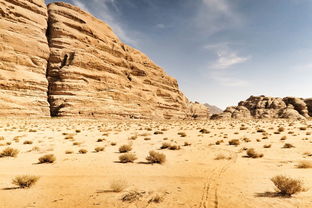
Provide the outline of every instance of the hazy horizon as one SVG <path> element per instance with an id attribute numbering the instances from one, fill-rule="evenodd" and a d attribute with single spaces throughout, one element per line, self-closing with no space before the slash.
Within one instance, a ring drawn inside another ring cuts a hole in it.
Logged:
<path id="1" fill-rule="evenodd" d="M 309 79 L 312 75 L 312 37 L 312 1 L 306 0 L 265 0 L 261 1 L 251 0 L 198 0 L 194 1 L 186 0 L 141 0 L 131 1 L 109 0 L 65 0 L 91 13 L 109 24 L 117 35 L 126 43 L 142 51 L 169 74 L 178 80 L 180 88 L 190 100 L 217 106 L 223 109 L 227 106 L 235 105 L 241 100 L 245 100 L 251 95 L 311 97 L 307 92 L 312 89 L 312 84 Z M 48 0 L 47 4 L 54 1 Z"/>

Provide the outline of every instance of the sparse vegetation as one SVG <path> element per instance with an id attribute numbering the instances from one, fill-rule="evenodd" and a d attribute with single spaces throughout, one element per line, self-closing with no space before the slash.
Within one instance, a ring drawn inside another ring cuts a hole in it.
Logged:
<path id="1" fill-rule="evenodd" d="M 29 188 L 35 184 L 39 179 L 39 177 L 38 176 L 24 175 L 20 175 L 22 176 L 17 176 L 12 180 L 12 184 L 13 184 L 19 187 L 20 188 Z"/>
<path id="2" fill-rule="evenodd" d="M 124 180 L 115 180 L 111 182 L 110 187 L 113 192 L 121 192 L 125 189 L 128 187 L 126 186 L 128 186 L 126 181 Z"/>
<path id="3" fill-rule="evenodd" d="M 133 153 L 126 153 L 119 156 L 120 163 L 121 162 L 122 163 L 133 163 L 137 158 L 135 154 Z"/>
<path id="4" fill-rule="evenodd" d="M 56 159 L 56 157 L 52 154 L 47 154 L 43 156 L 42 156 L 38 159 L 40 164 L 45 163 L 54 163 Z"/>
<path id="5" fill-rule="evenodd" d="M 0 157 L 17 157 L 17 156 L 19 152 L 18 150 L 13 148 L 7 147 L 7 148 L 3 150 L 0 154 Z"/>
<path id="6" fill-rule="evenodd" d="M 95 152 L 100 152 L 105 150 L 105 147 L 96 147 L 95 150 Z"/>
<path id="7" fill-rule="evenodd" d="M 263 154 L 262 153 L 258 153 L 252 148 L 248 149 L 247 149 L 246 153 L 249 158 L 258 158 L 263 157 Z"/>
<path id="8" fill-rule="evenodd" d="M 166 157 L 163 153 L 159 153 L 155 151 L 150 151 L 148 157 L 147 155 L 146 160 L 150 163 L 155 163 L 162 164 L 166 161 Z"/>
<path id="9" fill-rule="evenodd" d="M 128 144 L 127 145 L 123 145 L 119 147 L 119 151 L 120 153 L 124 153 L 128 152 L 132 150 L 132 145 Z"/>
<path id="10" fill-rule="evenodd" d="M 229 145 L 231 145 L 238 146 L 240 143 L 241 142 L 237 139 L 233 139 L 229 141 Z"/>
<path id="11" fill-rule="evenodd" d="M 289 197 L 294 194 L 300 192 L 304 190 L 302 181 L 288 177 L 280 175 L 272 178 L 271 179 L 271 180 L 279 191 L 278 193 L 282 195 L 283 196 L 287 196 Z"/>

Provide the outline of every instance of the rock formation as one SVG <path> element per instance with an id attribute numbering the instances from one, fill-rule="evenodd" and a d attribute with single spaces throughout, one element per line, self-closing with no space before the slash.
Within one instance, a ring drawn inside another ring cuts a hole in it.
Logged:
<path id="1" fill-rule="evenodd" d="M 49 56 L 49 49 L 46 35 L 48 15 L 45 3 L 41 0 L 0 0 L 0 116 L 27 116 L 31 115 L 42 116 L 49 116 L 49 105 L 47 101 L 47 90 L 48 82 L 46 78 L 46 73 L 47 63 Z"/>
<path id="2" fill-rule="evenodd" d="M 312 114 L 312 99 L 307 99 L 305 100 L 301 98 L 289 97 L 282 98 L 261 96 L 252 96 L 245 101 L 239 102 L 238 106 L 233 106 L 229 107 L 222 113 L 218 115 L 214 115 L 211 119 L 227 119 L 231 118 L 238 119 L 263 118 L 279 118 L 302 119 L 309 118 Z"/>
<path id="3" fill-rule="evenodd" d="M 0 115 L 17 115 L 62 116 L 148 118 L 166 119 L 175 118 L 209 118 L 208 109 L 201 104 L 189 102 L 178 87 L 177 81 L 168 75 L 141 52 L 121 42 L 108 25 L 76 7 L 62 2 L 52 3 L 46 7 L 43 0 L 0 0 L 0 13 L 1 17 L 0 42 L 5 43 L 0 46 L 1 51 L 0 76 L 1 90 L 0 105 Z"/>
<path id="4" fill-rule="evenodd" d="M 209 109 L 210 114 L 219 114 L 223 112 L 223 110 L 222 110 L 216 106 L 208 104 L 208 103 L 203 104 Z"/>

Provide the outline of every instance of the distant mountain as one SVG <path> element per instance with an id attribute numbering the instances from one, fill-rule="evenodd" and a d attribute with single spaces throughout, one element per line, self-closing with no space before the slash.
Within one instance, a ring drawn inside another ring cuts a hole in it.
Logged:
<path id="1" fill-rule="evenodd" d="M 209 110 L 211 115 L 216 114 L 222 113 L 224 111 L 222 109 L 218 108 L 218 107 L 213 105 L 209 105 L 207 102 L 206 104 L 203 104 L 207 107 L 208 107 Z"/>

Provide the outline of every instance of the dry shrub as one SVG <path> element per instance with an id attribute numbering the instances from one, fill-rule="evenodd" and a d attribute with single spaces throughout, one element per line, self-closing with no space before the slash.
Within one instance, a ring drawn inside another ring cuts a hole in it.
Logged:
<path id="1" fill-rule="evenodd" d="M 199 132 L 203 134 L 209 134 L 211 132 L 206 129 L 201 129 Z"/>
<path id="2" fill-rule="evenodd" d="M 178 132 L 178 136 L 179 135 L 182 137 L 186 137 L 187 136 L 185 132 Z"/>
<path id="3" fill-rule="evenodd" d="M 213 159 L 218 160 L 229 160 L 232 158 L 230 157 L 226 157 L 226 156 L 222 154 L 219 154 Z"/>
<path id="4" fill-rule="evenodd" d="M 88 151 L 85 149 L 80 149 L 78 152 L 81 154 L 86 154 Z"/>
<path id="5" fill-rule="evenodd" d="M 289 197 L 294 194 L 299 192 L 304 191 L 303 185 L 302 181 L 288 177 L 280 175 L 272 178 L 271 179 L 271 180 L 274 184 L 282 196 L 289 196 Z"/>
<path id="6" fill-rule="evenodd" d="M 229 145 L 233 145 L 238 146 L 240 143 L 241 142 L 237 139 L 233 139 L 229 141 Z"/>
<path id="7" fill-rule="evenodd" d="M 17 176 L 12 180 L 12 184 L 16 185 L 20 188 L 29 188 L 35 184 L 39 179 L 39 177 L 38 176 L 22 175 L 21 176 Z"/>
<path id="8" fill-rule="evenodd" d="M 128 144 L 129 145 L 123 145 L 119 147 L 119 151 L 120 153 L 124 153 L 128 152 L 132 150 L 132 145 Z"/>
<path id="9" fill-rule="evenodd" d="M 43 156 L 42 156 L 38 159 L 40 164 L 45 163 L 54 163 L 56 159 L 56 157 L 52 154 L 47 154 Z"/>
<path id="10" fill-rule="evenodd" d="M 124 180 L 115 180 L 111 182 L 110 187 L 113 192 L 121 192 L 125 189 L 128 187 L 126 186 L 128 186 L 126 181 Z"/>
<path id="11" fill-rule="evenodd" d="M 131 153 L 126 153 L 119 156 L 119 158 L 120 162 L 123 163 L 133 163 L 137 158 L 135 154 Z"/>
<path id="12" fill-rule="evenodd" d="M 66 149 L 65 154 L 73 154 L 73 151 L 71 150 L 67 150 Z"/>
<path id="13" fill-rule="evenodd" d="M 100 152 L 105 150 L 105 147 L 96 147 L 95 150 L 95 152 Z"/>
<path id="14" fill-rule="evenodd" d="M 172 145 L 170 144 L 171 143 L 165 142 L 161 144 L 163 145 L 159 148 L 162 149 L 167 149 Z"/>
<path id="15" fill-rule="evenodd" d="M 155 135 L 162 134 L 164 133 L 161 131 L 155 131 L 154 133 Z"/>
<path id="16" fill-rule="evenodd" d="M 289 143 L 285 143 L 283 147 L 284 148 L 294 148 L 295 146 Z"/>
<path id="17" fill-rule="evenodd" d="M 156 193 L 152 196 L 151 197 L 148 201 L 148 203 L 159 203 L 163 202 L 165 198 L 165 194 Z"/>
<path id="18" fill-rule="evenodd" d="M 140 192 L 136 190 L 132 190 L 128 192 L 122 196 L 121 200 L 125 202 L 130 202 L 130 203 L 135 201 L 138 200 L 144 196 L 144 192 Z"/>
<path id="19" fill-rule="evenodd" d="M 22 143 L 24 144 L 33 144 L 33 141 L 27 140 Z"/>
<path id="20" fill-rule="evenodd" d="M 148 157 L 147 155 L 146 160 L 150 163 L 154 163 L 163 164 L 166 160 L 166 156 L 164 154 L 156 152 L 157 151 L 150 151 Z"/>
<path id="21" fill-rule="evenodd" d="M 258 158 L 263 157 L 263 154 L 261 153 L 257 153 L 253 148 L 249 148 L 251 149 L 248 149 L 246 153 L 249 158 Z"/>
<path id="22" fill-rule="evenodd" d="M 0 154 L 0 157 L 17 157 L 17 156 L 19 152 L 18 150 L 13 148 L 7 147 L 7 148 L 3 150 Z"/>
<path id="23" fill-rule="evenodd" d="M 297 168 L 305 169 L 310 168 L 312 168 L 312 162 L 310 161 L 300 161 L 297 166 Z"/>
<path id="24" fill-rule="evenodd" d="M 268 145 L 264 145 L 263 148 L 271 148 L 272 145 L 270 144 L 266 144 Z"/>

